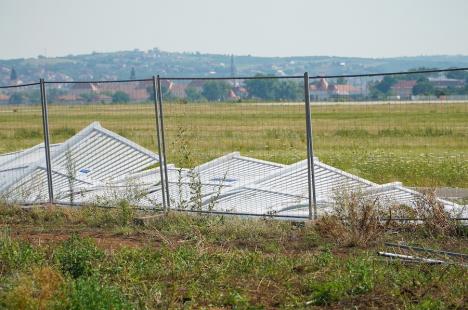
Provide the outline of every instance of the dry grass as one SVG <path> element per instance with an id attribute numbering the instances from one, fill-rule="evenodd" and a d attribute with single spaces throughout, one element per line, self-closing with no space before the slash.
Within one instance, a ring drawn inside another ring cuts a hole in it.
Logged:
<path id="1" fill-rule="evenodd" d="M 327 236 L 344 246 L 360 246 L 365 247 L 375 242 L 381 238 L 387 226 L 383 221 L 386 213 L 380 205 L 378 199 L 371 199 L 364 197 L 358 193 L 341 192 L 337 195 L 336 202 L 331 213 L 320 218 L 316 223 L 317 229 L 323 236 Z"/>
<path id="2" fill-rule="evenodd" d="M 447 236 L 453 235 L 457 230 L 457 221 L 452 219 L 452 217 L 445 209 L 444 205 L 438 200 L 434 190 L 426 190 L 420 198 L 416 200 L 414 211 L 416 217 L 423 222 L 420 226 L 427 235 L 432 237 Z"/>

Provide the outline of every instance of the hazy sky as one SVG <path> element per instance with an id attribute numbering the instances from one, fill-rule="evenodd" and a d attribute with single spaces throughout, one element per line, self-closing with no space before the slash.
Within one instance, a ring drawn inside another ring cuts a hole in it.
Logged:
<path id="1" fill-rule="evenodd" d="M 144 50 L 156 47 L 168 51 L 197 51 L 214 53 L 271 56 L 327 55 L 371 57 L 383 57 L 446 54 L 468 54 L 468 0 L 260 0 L 0 0 L 0 58 L 34 57 L 40 54 L 50 56 L 126 50 L 137 48 Z"/>

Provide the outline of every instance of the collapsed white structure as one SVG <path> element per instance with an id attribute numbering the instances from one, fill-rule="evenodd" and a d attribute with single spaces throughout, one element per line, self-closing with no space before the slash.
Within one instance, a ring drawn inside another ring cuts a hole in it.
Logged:
<path id="1" fill-rule="evenodd" d="M 168 189 L 171 208 L 205 210 L 251 215 L 270 215 L 306 218 L 309 214 L 307 160 L 290 165 L 284 165 L 243 156 L 238 153 L 231 153 L 191 169 L 179 168 L 168 164 Z M 51 146 L 51 160 L 54 197 L 56 202 L 77 204 L 102 203 L 115 199 L 125 199 L 136 205 L 146 208 L 160 208 L 162 203 L 162 189 L 160 167 L 155 167 L 159 162 L 158 155 L 102 127 L 97 123 L 93 123 L 63 143 Z M 369 197 L 377 197 L 383 205 L 395 204 L 412 206 L 422 195 L 397 183 L 380 185 L 327 165 L 314 158 L 314 168 L 317 205 L 319 213 L 323 213 L 334 204 L 337 191 L 353 191 Z M 44 150 L 43 144 L 20 152 L 0 155 L 0 193 L 6 200 L 19 203 L 37 203 L 47 201 L 47 180 Z M 445 200 L 439 199 L 448 211 L 458 214 L 466 214 L 463 206 Z"/>
<path id="2" fill-rule="evenodd" d="M 93 187 L 112 179 L 121 177 L 141 170 L 159 162 L 158 156 L 129 140 L 102 127 L 96 121 L 65 142 L 51 147 L 51 160 L 54 195 L 58 202 L 70 195 L 70 187 L 85 189 Z M 5 199 L 22 203 L 30 203 L 46 201 L 48 196 L 44 146 L 41 144 L 21 152 L 7 154 L 0 156 L 0 192 Z"/>

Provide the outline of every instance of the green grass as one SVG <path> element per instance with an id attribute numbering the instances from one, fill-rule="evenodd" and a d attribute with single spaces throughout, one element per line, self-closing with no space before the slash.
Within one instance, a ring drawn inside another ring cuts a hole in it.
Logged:
<path id="1" fill-rule="evenodd" d="M 399 181 L 412 186 L 437 186 L 468 187 L 468 103 L 429 103 L 421 104 L 314 106 L 312 110 L 315 155 L 325 162 L 379 183 Z M 244 155 L 287 164 L 296 162 L 306 157 L 304 107 L 300 105 L 222 104 L 169 104 L 165 106 L 166 149 L 170 162 L 180 166 L 197 165 L 232 151 L 239 151 Z M 51 139 L 53 143 L 63 141 L 94 121 L 100 121 L 102 125 L 150 149 L 155 150 L 154 108 L 152 104 L 103 105 L 50 105 L 49 112 Z M 1 106 L 0 111 L 0 153 L 14 151 L 42 142 L 41 110 L 39 106 L 25 106 L 19 107 Z M 190 162 L 187 161 L 187 149 L 190 153 Z"/>
<path id="2" fill-rule="evenodd" d="M 295 226 L 288 222 L 265 219 L 242 219 L 233 217 L 197 216 L 170 213 L 146 227 L 119 224 L 111 220 L 119 210 L 53 208 L 24 210 L 13 207 L 0 207 L 0 309 L 175 309 L 186 308 L 201 309 L 243 309 L 306 308 L 310 307 L 402 309 L 460 309 L 466 307 L 466 269 L 457 265 L 442 266 L 395 263 L 380 260 L 375 253 L 383 248 L 383 241 L 404 241 L 423 246 L 464 252 L 468 249 L 466 237 L 456 236 L 431 239 L 416 232 L 395 231 L 383 237 L 381 241 L 366 248 L 352 247 L 341 247 L 325 236 L 318 233 L 313 226 Z M 96 222 L 96 218 L 107 218 L 106 222 Z"/>

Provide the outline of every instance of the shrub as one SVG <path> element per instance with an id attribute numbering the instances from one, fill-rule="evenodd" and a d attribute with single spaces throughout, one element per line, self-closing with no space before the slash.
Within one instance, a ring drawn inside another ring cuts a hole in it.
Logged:
<path id="1" fill-rule="evenodd" d="M 415 201 L 415 216 L 422 221 L 423 232 L 430 237 L 447 236 L 454 234 L 457 230 L 457 225 L 456 221 L 452 219 L 449 213 L 445 209 L 444 205 L 438 200 L 434 190 L 424 191 L 422 196 Z"/>
<path id="2" fill-rule="evenodd" d="M 49 267 L 34 268 L 30 274 L 25 274 L 20 276 L 11 283 L 12 288 L 0 297 L 1 302 L 0 307 L 10 309 L 42 309 L 65 308 L 66 298 L 63 288 L 63 279 L 60 273 Z"/>
<path id="3" fill-rule="evenodd" d="M 97 309 L 111 309 L 115 310 L 122 309 L 133 309 L 120 290 L 117 287 L 101 284 L 96 277 L 90 277 L 88 278 L 82 278 L 78 279 L 72 283 L 69 297 L 70 301 L 70 305 L 69 309 L 77 309 L 84 310 L 88 309 L 92 310 Z"/>
<path id="4" fill-rule="evenodd" d="M 59 247 L 55 250 L 54 255 L 63 273 L 68 274 L 74 278 L 75 278 L 92 274 L 93 263 L 104 256 L 103 252 L 97 248 L 93 240 L 89 238 L 82 238 L 78 235 L 74 234 Z"/>
<path id="5" fill-rule="evenodd" d="M 377 199 L 372 200 L 362 196 L 358 193 L 352 192 L 351 193 L 343 192 L 336 197 L 332 213 L 324 216 L 317 221 L 316 227 L 319 233 L 329 237 L 341 244 L 347 246 L 366 246 L 375 241 L 381 236 L 385 228 L 381 221 L 384 214 L 382 209 Z"/>

